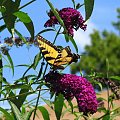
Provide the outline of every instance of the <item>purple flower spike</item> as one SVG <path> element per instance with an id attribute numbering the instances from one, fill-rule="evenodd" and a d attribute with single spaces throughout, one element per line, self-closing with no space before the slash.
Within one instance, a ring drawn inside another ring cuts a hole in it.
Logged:
<path id="1" fill-rule="evenodd" d="M 71 8 L 63 8 L 63 9 L 59 11 L 57 10 L 60 16 L 64 23 L 67 30 L 68 30 L 68 34 L 72 36 L 74 35 L 73 30 L 74 28 L 76 31 L 80 28 L 83 29 L 85 32 L 87 25 L 83 23 L 85 23 L 85 20 L 84 22 L 83 18 L 80 13 L 80 12 L 75 9 Z M 51 27 L 55 25 L 55 24 L 59 24 L 58 20 L 57 19 L 54 15 L 50 9 L 50 13 L 49 11 L 48 15 L 50 18 L 45 24 L 44 26 L 47 27 Z"/>
<path id="2" fill-rule="evenodd" d="M 97 110 L 98 103 L 97 101 L 95 92 L 93 86 L 92 88 L 92 84 L 88 81 L 87 80 L 86 78 L 70 74 L 66 74 L 62 75 L 56 72 L 52 72 L 48 73 L 45 77 L 45 81 L 50 83 L 51 85 L 52 90 L 57 94 L 62 93 L 66 99 L 73 99 L 75 97 L 77 100 L 79 111 L 84 113 L 86 115 L 87 113 L 91 113 L 92 114 L 96 112 Z"/>

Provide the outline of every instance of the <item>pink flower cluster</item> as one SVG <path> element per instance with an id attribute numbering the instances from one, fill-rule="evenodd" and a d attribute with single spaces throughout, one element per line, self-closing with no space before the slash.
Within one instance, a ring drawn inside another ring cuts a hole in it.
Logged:
<path id="1" fill-rule="evenodd" d="M 50 83 L 51 87 L 51 90 L 55 92 L 56 92 L 56 94 L 62 93 L 66 99 L 73 99 L 75 97 L 77 100 L 79 111 L 84 113 L 86 115 L 87 113 L 91 113 L 92 114 L 96 112 L 97 110 L 98 103 L 97 101 L 95 92 L 93 86 L 92 88 L 92 84 L 88 81 L 87 80 L 86 78 L 70 74 L 66 74 L 62 75 L 56 72 L 52 72 L 48 73 L 45 77 L 45 81 Z"/>
<path id="2" fill-rule="evenodd" d="M 68 30 L 68 34 L 72 36 L 74 35 L 73 29 L 78 30 L 79 27 L 85 31 L 87 26 L 87 25 L 83 23 L 86 21 L 84 21 L 82 16 L 81 16 L 80 12 L 75 9 L 71 8 L 63 8 L 62 10 L 58 11 L 59 14 L 64 23 L 67 30 Z M 48 14 L 50 18 L 45 24 L 44 26 L 47 27 L 51 27 L 55 25 L 55 24 L 59 24 L 58 20 L 57 19 L 52 12 L 51 10 Z"/>

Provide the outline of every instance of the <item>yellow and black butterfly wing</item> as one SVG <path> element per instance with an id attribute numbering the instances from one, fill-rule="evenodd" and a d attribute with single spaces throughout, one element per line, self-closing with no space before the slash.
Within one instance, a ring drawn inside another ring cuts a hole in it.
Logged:
<path id="1" fill-rule="evenodd" d="M 39 46 L 43 55 L 45 59 L 50 65 L 54 65 L 54 63 L 59 54 L 59 52 L 60 52 L 56 46 L 55 46 L 50 42 L 45 39 L 41 36 L 38 36 L 37 39 Z"/>
<path id="2" fill-rule="evenodd" d="M 49 64 L 51 65 L 54 70 L 59 69 L 64 69 L 63 65 L 70 64 L 73 62 L 76 62 L 78 60 L 79 56 L 79 55 L 73 53 L 72 55 L 71 50 L 68 45 L 67 47 L 66 47 L 62 49 L 60 49 L 54 45 L 50 42 L 45 39 L 41 36 L 38 36 L 37 38 L 38 44 L 40 48 L 43 55 L 43 56 L 48 63 Z"/>
<path id="3" fill-rule="evenodd" d="M 61 57 L 57 58 L 56 59 L 54 63 L 55 66 L 59 66 L 63 65 L 68 64 L 72 61 L 72 56 L 73 56 L 69 47 L 68 45 L 67 47 L 63 48 L 60 54 L 58 55 Z"/>

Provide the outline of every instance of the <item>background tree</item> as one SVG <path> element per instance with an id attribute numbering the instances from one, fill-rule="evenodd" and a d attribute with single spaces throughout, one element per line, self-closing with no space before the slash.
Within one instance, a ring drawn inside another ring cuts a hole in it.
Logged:
<path id="1" fill-rule="evenodd" d="M 117 13 L 118 13 L 117 17 L 118 21 L 116 22 L 112 22 L 112 23 L 115 28 L 115 29 L 119 31 L 119 36 L 120 34 L 120 8 L 117 8 Z"/>
<path id="2" fill-rule="evenodd" d="M 106 72 L 108 72 L 112 75 L 120 75 L 120 59 L 119 61 L 120 56 L 119 51 L 120 53 L 120 37 L 114 33 L 113 32 L 109 32 L 105 30 L 101 33 L 99 31 L 95 30 L 94 31 L 90 36 L 91 40 L 91 45 L 89 45 L 85 46 L 85 55 L 82 56 L 79 63 L 71 65 L 71 73 L 76 73 L 80 71 L 81 70 L 85 72 L 86 74 L 90 74 L 92 71 L 102 73 L 106 75 Z M 117 28 L 117 30 L 120 30 L 120 28 L 119 28 L 120 22 L 115 23 L 117 24 L 113 26 Z M 117 9 L 118 13 L 120 13 L 120 9 Z M 120 17 L 119 15 L 118 19 Z"/>

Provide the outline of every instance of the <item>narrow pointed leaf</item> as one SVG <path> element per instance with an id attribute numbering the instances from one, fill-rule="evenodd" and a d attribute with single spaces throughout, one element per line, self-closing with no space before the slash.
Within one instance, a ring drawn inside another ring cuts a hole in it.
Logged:
<path id="1" fill-rule="evenodd" d="M 3 78 L 3 68 L 2 59 L 2 55 L 0 53 L 0 92 L 2 90 L 2 86 Z M 1 92 L 0 95 L 1 97 Z"/>
<path id="2" fill-rule="evenodd" d="M 120 81 L 120 76 L 111 76 L 110 79 L 112 79 Z"/>
<path id="3" fill-rule="evenodd" d="M 39 53 L 35 56 L 33 64 L 33 67 L 35 70 L 39 62 L 42 58 L 41 53 Z"/>
<path id="4" fill-rule="evenodd" d="M 15 12 L 13 15 L 17 17 L 22 21 L 20 22 L 23 22 L 26 27 L 31 35 L 32 39 L 34 38 L 34 26 L 32 21 L 30 17 L 25 13 L 21 11 L 17 11 L 19 12 Z"/>
<path id="5" fill-rule="evenodd" d="M 52 4 L 49 0 L 46 0 L 52 11 L 61 25 L 63 27 L 65 31 L 67 31 L 63 21 L 59 15 L 59 14 L 56 10 Z"/>
<path id="6" fill-rule="evenodd" d="M 30 23 L 31 21 L 30 17 L 27 15 L 28 14 L 21 11 L 19 11 L 12 14 L 14 15 L 18 18 L 24 23 Z"/>
<path id="7" fill-rule="evenodd" d="M 20 32 L 15 29 L 14 29 L 16 34 L 20 37 L 21 41 L 22 39 L 24 43 L 26 43 L 26 39 L 24 38 Z"/>
<path id="8" fill-rule="evenodd" d="M 25 101 L 28 94 L 29 88 L 24 88 L 20 90 L 19 94 L 20 96 L 19 95 L 18 100 L 19 104 L 16 106 L 19 108 L 21 108 L 22 105 Z M 26 94 L 25 95 L 25 93 L 26 93 Z"/>
<path id="9" fill-rule="evenodd" d="M 74 39 L 72 38 L 74 37 L 69 36 L 70 40 L 72 43 L 77 53 L 78 53 L 78 48 L 76 43 Z"/>
<path id="10" fill-rule="evenodd" d="M 12 74 L 14 75 L 14 65 L 11 57 L 9 53 L 7 55 L 8 61 L 9 59 L 10 66 L 12 70 Z"/>
<path id="11" fill-rule="evenodd" d="M 0 26 L 0 32 L 2 32 L 6 27 L 5 23 L 4 25 Z"/>
<path id="12" fill-rule="evenodd" d="M 46 108 L 42 106 L 39 106 L 38 108 L 42 114 L 42 115 L 44 119 L 45 120 L 50 120 L 49 114 Z"/>
<path id="13" fill-rule="evenodd" d="M 39 32 L 37 35 L 41 34 L 45 32 L 52 31 L 56 31 L 52 28 L 50 29 L 45 29 Z"/>
<path id="14" fill-rule="evenodd" d="M 87 21 L 90 17 L 93 11 L 94 4 L 94 0 L 84 0 L 85 8 L 85 12 L 86 16 L 85 17 L 85 21 Z"/>
<path id="15" fill-rule="evenodd" d="M 57 120 L 60 120 L 61 115 L 64 101 L 64 98 L 62 94 L 58 94 L 60 95 L 56 98 L 54 105 L 55 112 Z"/>
<path id="16" fill-rule="evenodd" d="M 3 19 L 4 21 L 6 26 L 10 33 L 11 33 L 11 29 L 13 29 L 15 24 L 15 21 L 17 17 L 12 14 L 17 11 L 18 11 L 18 10 L 20 3 L 21 0 L 16 0 L 15 2 L 11 0 L 4 0 L 3 4 L 2 5 L 7 9 L 2 13 Z"/>
<path id="17" fill-rule="evenodd" d="M 30 120 L 32 114 L 34 110 L 35 109 L 31 109 L 28 113 L 27 111 L 23 116 L 25 120 Z"/>
<path id="18" fill-rule="evenodd" d="M 24 118 L 15 104 L 10 101 L 9 100 L 10 105 L 12 108 L 13 112 L 15 115 L 17 119 L 18 120 L 26 120 Z"/>
<path id="19" fill-rule="evenodd" d="M 11 115 L 9 115 L 11 114 L 6 111 L 8 110 L 6 110 L 1 107 L 0 106 L 0 110 L 3 114 L 4 113 L 6 119 L 9 120 L 14 120 L 13 116 Z"/>

